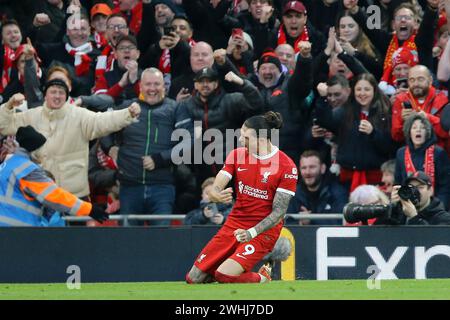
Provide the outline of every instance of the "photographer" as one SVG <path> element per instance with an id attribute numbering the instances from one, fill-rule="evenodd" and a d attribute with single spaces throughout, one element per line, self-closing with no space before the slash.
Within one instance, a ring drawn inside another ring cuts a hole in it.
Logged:
<path id="1" fill-rule="evenodd" d="M 400 186 L 394 186 L 391 198 L 391 203 L 397 205 L 393 208 L 394 214 L 397 210 L 397 215 L 401 217 L 399 221 L 404 221 L 404 224 L 409 225 L 450 225 L 450 213 L 446 212 L 442 203 L 438 198 L 433 197 L 433 188 L 431 185 L 431 179 L 423 171 L 418 171 L 406 180 L 405 184 L 410 185 L 417 189 L 420 195 L 418 201 L 413 201 L 416 199 L 404 200 L 400 197 L 399 192 Z M 403 212 L 403 217 L 400 216 Z"/>
<path id="2" fill-rule="evenodd" d="M 376 217 L 377 219 L 374 225 L 450 225 L 450 213 L 445 210 L 443 204 L 439 199 L 432 196 L 434 191 L 432 185 L 431 179 L 422 171 L 418 171 L 408 178 L 402 186 L 397 185 L 393 187 L 390 205 L 359 205 L 351 203 L 344 208 L 344 213 L 345 219 L 349 222 L 355 222 L 365 220 Z"/>
<path id="3" fill-rule="evenodd" d="M 214 177 L 210 177 L 205 180 L 202 185 L 202 199 L 200 202 L 200 207 L 187 213 L 184 223 L 186 225 L 222 225 L 225 221 L 232 208 L 233 204 L 214 203 L 210 201 L 208 194 L 211 189 L 212 189 L 214 181 Z"/>

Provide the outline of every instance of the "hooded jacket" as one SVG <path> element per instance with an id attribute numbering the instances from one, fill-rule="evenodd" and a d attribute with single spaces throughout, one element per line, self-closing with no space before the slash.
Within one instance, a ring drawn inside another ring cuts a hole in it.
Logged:
<path id="1" fill-rule="evenodd" d="M 446 208 L 448 208 L 450 196 L 450 161 L 446 153 L 443 149 L 436 145 L 434 152 L 435 181 L 434 192 L 435 196 L 442 201 Z M 430 138 L 426 140 L 424 144 L 418 148 L 415 149 L 410 137 L 406 137 L 406 142 L 409 147 L 412 161 L 416 170 L 424 171 L 425 155 L 427 148 L 436 144 L 437 140 L 433 132 L 431 132 Z M 395 180 L 395 184 L 401 184 L 406 180 L 407 176 L 405 162 L 405 157 L 406 145 L 397 151 L 396 157 Z"/>

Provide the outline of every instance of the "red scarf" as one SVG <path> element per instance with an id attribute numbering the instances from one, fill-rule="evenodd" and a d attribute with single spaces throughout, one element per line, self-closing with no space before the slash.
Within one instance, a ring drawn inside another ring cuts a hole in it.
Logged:
<path id="1" fill-rule="evenodd" d="M 108 46 L 108 42 L 104 35 L 104 34 L 96 32 L 94 34 L 95 44 L 96 42 L 96 47 L 100 49 L 105 47 Z"/>
<path id="2" fill-rule="evenodd" d="M 430 178 L 432 182 L 432 186 L 434 187 L 435 183 L 435 174 L 434 155 L 435 145 L 433 145 L 426 149 L 425 156 L 424 167 L 424 171 Z M 409 146 L 406 146 L 404 160 L 406 171 L 407 176 L 409 176 L 413 174 L 417 171 L 414 165 L 412 160 Z"/>
<path id="3" fill-rule="evenodd" d="M 2 93 L 8 84 L 10 80 L 10 75 L 13 64 L 15 57 L 15 51 L 7 46 L 5 44 L 4 46 L 3 69 L 2 71 L 0 87 L 0 93 Z"/>
<path id="4" fill-rule="evenodd" d="M 170 50 L 168 49 L 163 49 L 159 61 L 158 68 L 163 74 L 167 74 L 171 73 Z M 188 41 L 189 46 L 192 48 L 196 43 L 191 37 Z"/>
<path id="5" fill-rule="evenodd" d="M 74 59 L 75 72 L 77 76 L 83 76 L 88 74 L 92 60 L 88 55 L 93 49 L 91 44 L 92 43 L 88 42 L 83 45 L 78 47 L 73 47 L 68 43 L 66 43 L 65 47 L 67 51 Z"/>
<path id="6" fill-rule="evenodd" d="M 108 169 L 117 170 L 118 168 L 116 162 L 113 160 L 114 159 L 105 153 L 103 151 L 99 146 L 97 149 L 97 159 L 99 163 L 103 168 Z"/>
<path id="7" fill-rule="evenodd" d="M 309 41 L 309 33 L 306 25 L 305 24 L 303 31 L 297 38 L 295 41 L 294 46 L 295 53 L 298 53 L 299 51 L 298 45 L 300 41 Z M 278 40 L 277 45 L 284 44 L 288 43 L 287 42 L 287 38 L 286 34 L 284 30 L 284 26 L 285 25 L 281 24 L 278 31 Z"/>
<path id="8" fill-rule="evenodd" d="M 114 60 L 113 50 L 112 48 L 108 43 L 104 48 L 100 56 L 97 57 L 97 62 L 95 71 L 95 75 L 96 83 L 101 80 L 98 79 L 103 79 L 105 72 L 113 70 L 113 66 L 115 59 Z M 105 93 L 108 91 L 105 89 L 100 89 L 96 91 L 95 90 L 95 94 Z"/>
<path id="9" fill-rule="evenodd" d="M 430 86 L 428 95 L 423 103 L 419 103 L 418 99 L 417 99 L 412 95 L 410 91 L 408 91 L 408 96 L 409 100 L 411 103 L 413 110 L 419 112 L 423 110 L 427 113 L 431 113 L 431 109 L 432 107 L 433 101 L 436 95 L 436 89 L 432 86 Z"/>
<path id="10" fill-rule="evenodd" d="M 392 69 L 392 57 L 395 51 L 400 48 L 398 38 L 396 34 L 394 34 L 389 45 L 388 49 L 386 53 L 383 70 L 387 73 L 388 69 Z M 414 50 L 417 51 L 417 47 L 415 43 L 415 34 L 414 34 L 408 38 L 403 44 L 402 47 L 410 50 Z"/>
<path id="11" fill-rule="evenodd" d="M 162 53 L 160 58 L 159 61 L 158 69 L 164 74 L 167 74 L 171 72 L 170 54 L 170 50 L 166 48 L 162 50 Z"/>

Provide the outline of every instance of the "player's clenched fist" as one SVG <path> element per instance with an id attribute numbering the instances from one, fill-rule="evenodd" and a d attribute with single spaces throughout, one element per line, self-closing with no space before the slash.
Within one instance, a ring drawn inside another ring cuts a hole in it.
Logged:
<path id="1" fill-rule="evenodd" d="M 247 230 L 242 229 L 238 229 L 234 231 L 234 235 L 237 241 L 241 243 L 247 242 L 251 240 L 252 238 L 250 234 Z"/>
<path id="2" fill-rule="evenodd" d="M 10 98 L 6 104 L 6 106 L 8 109 L 12 109 L 15 107 L 19 106 L 25 101 L 25 97 L 24 95 L 20 93 L 16 93 Z"/>

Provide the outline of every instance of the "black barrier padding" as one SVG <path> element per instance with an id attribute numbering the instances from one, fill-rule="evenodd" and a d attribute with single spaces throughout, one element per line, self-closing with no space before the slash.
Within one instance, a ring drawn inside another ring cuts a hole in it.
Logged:
<path id="1" fill-rule="evenodd" d="M 69 266 L 74 265 L 80 267 L 83 282 L 129 282 L 152 281 L 182 281 L 200 251 L 217 231 L 219 227 L 184 227 L 168 227 L 92 228 L 79 227 L 61 228 L 0 228 L 0 283 L 42 283 L 57 282 L 64 283 L 70 275 L 66 271 Z M 329 250 L 324 255 L 330 257 L 355 257 L 356 265 L 352 267 L 337 267 L 331 266 L 326 269 L 328 279 L 368 279 L 367 267 L 375 264 L 368 251 L 382 257 L 383 261 L 388 261 L 396 250 L 406 250 L 393 271 L 398 278 L 413 278 L 422 271 L 415 267 L 425 260 L 418 254 L 433 248 L 442 253 L 431 258 L 427 263 L 425 272 L 427 278 L 450 278 L 450 258 L 442 252 L 450 252 L 450 227 L 391 227 L 327 228 L 290 226 L 289 230 L 293 233 L 296 243 L 296 275 L 298 279 L 318 279 L 317 267 L 320 249 L 323 253 L 325 242 Z M 357 230 L 358 237 L 323 237 L 331 231 L 341 235 L 349 230 Z"/>

